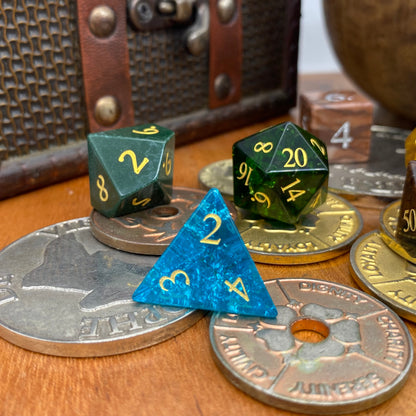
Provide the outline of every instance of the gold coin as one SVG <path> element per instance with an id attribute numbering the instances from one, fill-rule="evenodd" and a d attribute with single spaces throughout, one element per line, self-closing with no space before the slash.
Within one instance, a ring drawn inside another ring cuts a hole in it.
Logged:
<path id="1" fill-rule="evenodd" d="M 384 208 L 380 215 L 380 220 L 381 230 L 385 233 L 389 235 L 390 237 L 394 237 L 396 230 L 398 221 L 398 217 L 400 208 L 401 200 L 398 200 L 391 203 Z"/>
<path id="2" fill-rule="evenodd" d="M 311 213 L 305 216 L 298 224 L 292 225 L 259 217 L 246 211 L 239 210 L 237 215 L 236 224 L 246 246 L 254 260 L 261 263 L 282 264 L 307 264 L 327 260 L 347 252 L 360 233 L 363 225 L 361 216 L 357 209 L 344 199 L 329 192 L 326 202 Z"/>
<path id="3" fill-rule="evenodd" d="M 382 239 L 387 246 L 396 253 L 404 258 L 409 262 L 416 263 L 416 258 L 406 250 L 406 248 L 399 243 L 395 237 L 398 221 L 399 211 L 400 213 L 401 199 L 392 203 L 385 207 L 380 216 L 380 226 L 381 230 L 380 234 Z"/>
<path id="4" fill-rule="evenodd" d="M 198 177 L 200 185 L 205 189 L 217 188 L 220 191 L 224 198 L 231 199 L 232 201 L 234 192 L 233 187 L 233 170 L 232 159 L 228 159 L 224 160 L 221 160 L 210 164 L 201 169 Z"/>
<path id="5" fill-rule="evenodd" d="M 350 267 L 352 275 L 363 289 L 369 291 L 393 309 L 401 316 L 412 321 L 416 322 L 416 266 L 399 255 L 392 250 L 384 243 L 380 233 L 377 231 L 373 231 L 361 237 L 353 244 L 350 254 Z"/>

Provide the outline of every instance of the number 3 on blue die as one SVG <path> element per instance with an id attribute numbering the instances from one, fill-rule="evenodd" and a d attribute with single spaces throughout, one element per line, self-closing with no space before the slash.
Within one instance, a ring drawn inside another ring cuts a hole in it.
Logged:
<path id="1" fill-rule="evenodd" d="M 219 312 L 234 313 L 272 318 L 276 316 L 277 312 L 272 300 L 238 231 L 225 203 L 217 189 L 211 189 L 162 255 L 133 294 L 133 299 L 138 302 L 159 304 L 167 306 L 171 306 L 210 310 Z M 186 251 L 183 247 L 190 247 Z"/>

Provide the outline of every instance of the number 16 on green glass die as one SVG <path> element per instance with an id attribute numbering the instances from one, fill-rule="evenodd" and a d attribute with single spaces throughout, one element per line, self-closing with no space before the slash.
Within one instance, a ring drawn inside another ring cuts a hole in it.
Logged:
<path id="1" fill-rule="evenodd" d="M 88 135 L 88 154 L 91 204 L 98 211 L 108 217 L 120 216 L 170 202 L 172 193 L 173 165 L 175 139 L 174 132 L 164 127 L 153 124 L 146 124 L 138 126 L 106 131 Z"/>
<path id="2" fill-rule="evenodd" d="M 304 215 L 310 212 L 326 201 L 329 170 L 326 148 L 325 144 L 311 134 L 292 123 L 288 122 L 271 127 L 237 142 L 233 147 L 233 165 L 234 201 L 236 205 L 264 217 L 278 220 L 287 223 L 295 224 Z"/>

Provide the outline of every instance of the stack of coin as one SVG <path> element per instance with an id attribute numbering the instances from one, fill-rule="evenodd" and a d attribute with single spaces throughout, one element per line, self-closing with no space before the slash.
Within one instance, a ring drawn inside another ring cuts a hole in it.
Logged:
<path id="1" fill-rule="evenodd" d="M 217 313 L 211 318 L 210 337 L 216 363 L 228 379 L 237 387 L 259 400 L 286 410 L 305 413 L 334 414 L 360 411 L 381 403 L 397 393 L 408 377 L 413 357 L 413 345 L 406 326 L 393 309 L 403 316 L 403 312 L 391 302 L 381 302 L 358 290 L 332 282 L 291 278 L 264 282 L 278 310 L 277 318 L 268 320 Z M 351 268 L 357 277 L 363 271 L 384 289 L 398 297 L 407 297 L 404 286 L 398 287 L 391 274 L 409 263 L 386 246 L 379 233 L 365 236 L 354 243 L 363 229 L 362 219 L 357 209 L 338 195 L 329 192 L 326 202 L 293 226 L 264 218 L 237 208 L 236 225 L 253 259 L 258 262 L 278 264 L 306 264 L 330 259 L 351 249 Z M 215 186 L 231 200 L 233 188 L 232 162 L 227 160 L 209 165 L 200 172 L 199 181 L 204 188 Z M 319 339 L 316 343 L 296 337 L 303 330 L 319 334 Z M 383 300 L 387 300 L 377 289 L 371 291 Z M 416 292 L 407 302 L 416 304 Z M 392 226 L 391 219 L 384 221 Z M 416 282 L 416 265 L 413 276 Z M 413 283 L 408 275 L 408 285 Z M 368 289 L 365 283 L 360 285 Z"/>
<path id="2" fill-rule="evenodd" d="M 353 244 L 350 254 L 350 268 L 353 276 L 362 289 L 369 291 L 388 305 L 401 316 L 412 321 L 416 322 L 416 264 L 396 241 L 395 236 L 401 201 L 400 200 L 387 205 L 380 215 L 380 230 L 375 230 L 364 235 Z"/>
<path id="3" fill-rule="evenodd" d="M 416 279 L 416 216 L 414 206 L 416 201 L 414 196 L 416 173 L 416 161 L 410 160 L 407 167 L 402 199 L 392 203 L 383 210 L 380 217 L 380 230 L 369 233 L 355 243 L 351 252 L 351 266 L 352 274 L 363 288 L 369 290 L 388 304 L 402 316 L 416 322 L 416 291 L 414 283 Z"/>
<path id="4" fill-rule="evenodd" d="M 136 212 L 120 217 L 109 218 L 94 210 L 91 215 L 91 227 L 93 235 L 101 242 L 116 249 L 138 254 L 161 255 L 172 241 L 204 197 L 206 192 L 202 190 L 179 187 L 174 187 L 172 197 L 170 203 L 145 210 Z M 226 202 L 232 216 L 235 217 L 236 213 L 233 205 L 228 202 Z"/>

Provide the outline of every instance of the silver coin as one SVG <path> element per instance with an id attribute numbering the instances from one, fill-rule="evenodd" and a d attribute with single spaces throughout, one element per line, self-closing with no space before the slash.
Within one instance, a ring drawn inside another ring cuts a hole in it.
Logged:
<path id="1" fill-rule="evenodd" d="M 370 171 L 367 166 L 349 165 L 335 164 L 330 166 L 331 172 L 329 180 L 329 187 L 331 191 L 344 195 L 366 195 L 387 198 L 401 198 L 405 175 L 392 174 L 386 171 Z"/>
<path id="2" fill-rule="evenodd" d="M 331 164 L 330 168 L 329 187 L 333 192 L 348 195 L 364 195 L 387 198 L 401 198 L 405 176 L 404 152 L 405 152 L 404 144 L 407 137 L 411 131 L 392 127 L 374 125 L 371 129 L 371 144 L 369 160 L 365 163 L 347 164 Z"/>
<path id="3" fill-rule="evenodd" d="M 262 319 L 255 317 L 245 317 L 234 314 L 217 313 L 212 316 L 210 326 L 210 337 L 215 359 L 219 367 L 233 384 L 255 398 L 277 407 L 294 412 L 321 414 L 343 414 L 366 409 L 389 399 L 402 388 L 412 368 L 413 344 L 408 330 L 403 322 L 392 310 L 376 299 L 356 289 L 333 282 L 311 279 L 291 278 L 266 281 L 266 286 L 278 310 L 278 316 L 273 319 Z M 312 341 L 310 333 L 321 336 Z"/>
<path id="4" fill-rule="evenodd" d="M 42 353 L 54 355 L 80 357 L 112 355 L 148 347 L 178 334 L 192 325 L 204 315 L 201 311 L 135 303 L 132 299 L 132 294 L 159 257 L 131 254 L 110 248 L 97 241 L 92 235 L 89 218 L 81 218 L 56 224 L 31 233 L 8 246 L 0 252 L 0 336 L 23 348 Z"/>

